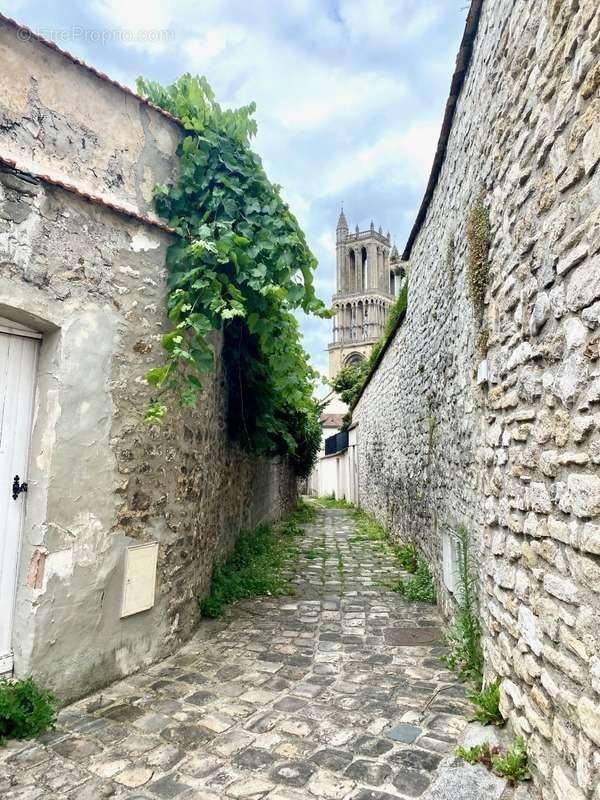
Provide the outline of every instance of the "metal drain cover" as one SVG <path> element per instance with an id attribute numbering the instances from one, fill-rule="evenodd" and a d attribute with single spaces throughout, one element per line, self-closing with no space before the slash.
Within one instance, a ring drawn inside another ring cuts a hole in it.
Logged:
<path id="1" fill-rule="evenodd" d="M 415 627 L 413 628 L 391 628 L 385 631 L 385 641 L 387 645 L 394 646 L 415 646 L 427 644 L 433 644 L 439 642 L 441 638 L 441 629 L 438 627 Z"/>
<path id="2" fill-rule="evenodd" d="M 415 725 L 406 723 L 407 724 L 400 724 L 388 730 L 387 735 L 390 738 L 396 741 L 409 744 L 415 741 L 422 732 L 422 728 Z"/>

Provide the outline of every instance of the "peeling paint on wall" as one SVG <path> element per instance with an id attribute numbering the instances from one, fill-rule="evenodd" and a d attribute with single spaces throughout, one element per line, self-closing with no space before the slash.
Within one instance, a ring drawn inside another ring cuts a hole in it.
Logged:
<path id="1" fill-rule="evenodd" d="M 6 150 L 31 161 L 38 171 L 61 172 L 77 192 L 40 179 L 34 181 L 0 164 L 0 264 L 0 300 L 4 314 L 28 312 L 44 322 L 40 367 L 22 559 L 16 605 L 14 648 L 17 675 L 32 674 L 66 700 L 135 670 L 173 650 L 190 635 L 198 621 L 198 600 L 209 588 L 213 564 L 228 553 L 239 530 L 279 516 L 295 498 L 295 482 L 288 463 L 250 458 L 228 442 L 226 430 L 226 395 L 219 334 L 214 337 L 216 364 L 197 410 L 183 410 L 174 402 L 170 417 L 160 430 L 149 427 L 142 417 L 153 392 L 142 376 L 161 359 L 160 335 L 167 328 L 165 255 L 172 234 L 93 201 L 84 192 L 103 191 L 119 206 L 130 205 L 143 215 L 149 212 L 150 187 L 175 175 L 179 164 L 174 154 L 182 131 L 168 119 L 128 95 L 124 104 L 117 88 L 77 68 L 57 52 L 41 52 L 37 41 L 19 42 L 0 22 L 0 52 L 10 52 L 9 68 L 0 71 L 0 119 L 11 120 L 9 135 L 0 124 L 0 158 Z M 121 620 L 126 547 L 150 541 L 159 542 L 156 602 L 152 608 Z M 94 146 L 82 154 L 81 138 L 66 135 L 86 125 L 85 139 Z M 33 142 L 26 124 L 35 116 L 40 136 Z M 41 76 L 36 93 L 26 93 L 34 74 Z M 26 86 L 23 96 L 14 88 Z"/>
<path id="2" fill-rule="evenodd" d="M 36 548 L 30 559 L 27 574 L 27 583 L 30 588 L 38 591 L 44 588 L 45 564 L 47 555 L 47 551 L 39 548 Z"/>

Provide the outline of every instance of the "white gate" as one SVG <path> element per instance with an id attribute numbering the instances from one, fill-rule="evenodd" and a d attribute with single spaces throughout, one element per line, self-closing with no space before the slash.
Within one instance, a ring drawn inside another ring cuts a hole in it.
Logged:
<path id="1" fill-rule="evenodd" d="M 12 671 L 12 631 L 18 563 L 27 492 L 27 479 L 38 349 L 41 335 L 18 324 L 0 317 L 0 674 Z"/>

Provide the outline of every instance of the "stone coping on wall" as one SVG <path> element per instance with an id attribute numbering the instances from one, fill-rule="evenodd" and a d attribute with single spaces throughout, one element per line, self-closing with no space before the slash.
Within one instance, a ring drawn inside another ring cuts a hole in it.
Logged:
<path id="1" fill-rule="evenodd" d="M 136 220 L 146 225 L 157 228 L 165 232 L 175 235 L 175 230 L 161 221 L 159 218 L 141 213 L 131 206 L 117 203 L 101 195 L 95 195 L 80 189 L 74 185 L 47 174 L 41 173 L 29 165 L 18 164 L 14 159 L 6 158 L 0 154 L 0 167 L 4 167 L 13 172 L 64 190 L 94 204 L 100 205 L 110 210 Z"/>
<path id="2" fill-rule="evenodd" d="M 47 39 L 28 27 L 18 22 L 14 19 L 0 12 L 0 21 L 17 30 L 20 40 L 35 40 L 46 47 L 54 51 L 78 66 L 84 69 L 105 82 L 110 84 L 124 93 L 133 97 L 138 101 L 167 118 L 185 130 L 184 126 L 179 119 L 165 110 L 139 95 L 131 89 L 124 85 L 60 47 L 52 41 Z"/>

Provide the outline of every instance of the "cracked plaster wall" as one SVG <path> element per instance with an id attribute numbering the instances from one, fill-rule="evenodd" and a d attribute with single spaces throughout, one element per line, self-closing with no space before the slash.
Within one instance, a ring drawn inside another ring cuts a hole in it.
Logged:
<path id="1" fill-rule="evenodd" d="M 217 369 L 207 379 L 198 410 L 181 411 L 176 403 L 162 430 L 148 428 L 142 418 L 151 393 L 142 378 L 147 369 L 160 361 L 159 335 L 165 328 L 165 256 L 170 234 L 22 173 L 3 168 L 0 172 L 0 314 L 42 331 L 25 525 L 19 573 L 14 632 L 15 669 L 18 675 L 31 674 L 65 699 L 73 698 L 169 653 L 190 634 L 198 620 L 198 599 L 208 591 L 213 561 L 228 553 L 240 528 L 281 517 L 295 498 L 295 482 L 287 463 L 249 457 L 228 442 L 225 423 L 225 391 L 220 334 L 213 335 Z M 149 214 L 152 186 L 175 173 L 178 125 L 36 41 L 20 41 L 12 28 L 0 23 L 0 155 L 62 179 L 80 188 Z M 131 543 L 160 542 L 155 606 L 149 611 L 120 620 L 125 548 Z"/>

